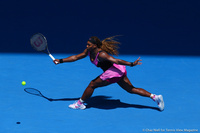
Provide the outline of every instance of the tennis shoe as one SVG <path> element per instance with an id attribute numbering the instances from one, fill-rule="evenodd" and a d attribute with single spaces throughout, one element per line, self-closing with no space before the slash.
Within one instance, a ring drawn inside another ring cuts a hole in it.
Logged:
<path id="1" fill-rule="evenodd" d="M 164 103 L 163 96 L 161 95 L 154 95 L 153 99 L 156 103 L 157 102 L 159 108 L 162 112 L 164 109 Z"/>
<path id="2" fill-rule="evenodd" d="M 74 109 L 79 109 L 83 110 L 87 107 L 82 103 L 81 104 L 77 101 L 74 103 L 69 105 L 69 108 Z"/>

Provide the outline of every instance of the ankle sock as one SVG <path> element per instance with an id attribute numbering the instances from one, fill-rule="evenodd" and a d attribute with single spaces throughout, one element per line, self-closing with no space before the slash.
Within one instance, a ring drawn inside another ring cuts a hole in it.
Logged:
<path id="1" fill-rule="evenodd" d="M 156 95 L 155 94 L 151 94 L 150 98 L 151 97 L 155 102 L 155 100 Z"/>
<path id="2" fill-rule="evenodd" d="M 154 99 L 153 98 L 155 95 L 156 94 L 152 94 L 151 93 L 150 98 Z"/>
<path id="3" fill-rule="evenodd" d="M 79 99 L 78 102 L 78 104 L 82 104 L 84 101 L 81 99 Z"/>

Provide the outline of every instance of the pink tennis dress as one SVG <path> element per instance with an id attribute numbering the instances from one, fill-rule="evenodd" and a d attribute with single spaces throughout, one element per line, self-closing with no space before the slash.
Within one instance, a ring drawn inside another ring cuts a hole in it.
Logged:
<path id="1" fill-rule="evenodd" d="M 103 51 L 99 51 L 96 56 L 94 60 L 95 61 L 91 61 L 94 65 L 101 68 L 102 70 L 103 68 L 104 73 L 101 74 L 100 77 L 103 81 L 105 80 L 111 83 L 115 83 L 119 81 L 125 76 L 126 76 L 127 72 L 126 71 L 126 67 L 124 65 L 112 64 L 111 62 L 107 61 L 100 62 L 98 59 L 98 56 L 100 52 L 101 52 Z M 90 52 L 88 54 L 90 57 Z"/>

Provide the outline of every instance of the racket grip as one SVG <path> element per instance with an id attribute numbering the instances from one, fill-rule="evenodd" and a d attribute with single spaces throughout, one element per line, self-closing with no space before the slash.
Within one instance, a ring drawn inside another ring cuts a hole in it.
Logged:
<path id="1" fill-rule="evenodd" d="M 50 57 L 54 62 L 55 58 L 50 54 L 49 55 Z M 59 64 L 57 63 L 59 62 L 55 61 L 56 64 Z"/>

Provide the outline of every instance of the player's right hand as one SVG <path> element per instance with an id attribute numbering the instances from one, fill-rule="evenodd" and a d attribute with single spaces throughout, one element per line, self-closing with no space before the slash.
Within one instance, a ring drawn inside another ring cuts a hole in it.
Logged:
<path id="1" fill-rule="evenodd" d="M 58 64 L 60 64 L 60 60 L 58 59 L 56 59 L 52 61 L 57 65 Z"/>

